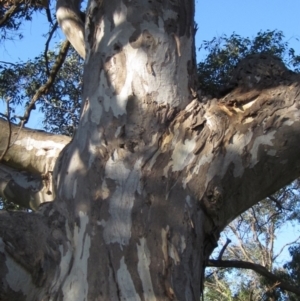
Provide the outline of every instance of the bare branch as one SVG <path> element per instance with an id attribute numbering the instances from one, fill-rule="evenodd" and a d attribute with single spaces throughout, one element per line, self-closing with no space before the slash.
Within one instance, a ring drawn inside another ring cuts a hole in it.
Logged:
<path id="1" fill-rule="evenodd" d="M 285 208 L 284 208 L 280 202 L 281 201 L 279 201 L 274 197 L 273 196 L 269 196 L 268 199 L 272 201 L 276 204 L 276 207 L 280 210 L 285 210 L 292 211 L 291 209 Z"/>
<path id="2" fill-rule="evenodd" d="M 294 240 L 294 241 L 287 243 L 284 245 L 282 247 L 278 253 L 274 256 L 272 260 L 275 261 L 280 255 L 286 247 L 291 245 L 299 241 L 300 239 L 300 235 L 299 237 Z"/>
<path id="3" fill-rule="evenodd" d="M 264 267 L 258 264 L 250 263 L 252 262 L 240 261 L 236 261 L 230 260 L 226 261 L 214 260 L 209 260 L 207 266 L 212 267 L 234 268 L 237 268 L 250 269 L 263 276 L 275 283 L 277 283 L 277 286 L 282 289 L 285 290 L 289 291 L 298 295 L 300 295 L 300 288 L 297 287 L 290 284 L 285 281 L 282 280 L 277 276 L 270 272 Z"/>
<path id="4" fill-rule="evenodd" d="M 240 234 L 233 226 L 229 225 L 230 228 L 235 235 L 237 240 L 238 240 L 239 246 L 240 249 L 247 260 L 252 261 L 248 254 L 243 245 L 243 241 L 240 235 Z"/>
<path id="5" fill-rule="evenodd" d="M 218 259 L 219 260 L 221 260 L 224 252 L 229 244 L 230 242 L 231 244 L 231 241 L 228 237 L 226 241 L 226 242 L 223 247 L 219 254 Z"/>
<path id="6" fill-rule="evenodd" d="M 7 64 L 15 66 L 16 66 L 18 65 L 10 62 L 0 61 L 0 63 Z"/>

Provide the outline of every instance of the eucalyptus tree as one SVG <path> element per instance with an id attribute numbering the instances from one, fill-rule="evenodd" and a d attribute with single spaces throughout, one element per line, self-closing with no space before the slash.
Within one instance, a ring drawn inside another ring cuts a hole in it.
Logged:
<path id="1" fill-rule="evenodd" d="M 299 143 L 299 75 L 288 70 L 279 58 L 266 54 L 252 55 L 239 63 L 226 87 L 215 97 L 200 97 L 198 90 L 194 43 L 194 2 L 190 0 L 168 1 L 88 1 L 84 20 L 77 0 L 58 0 L 56 17 L 69 42 L 64 42 L 55 62 L 49 70 L 48 80 L 37 91 L 29 103 L 18 125 L 1 120 L 1 190 L 7 197 L 36 208 L 39 203 L 44 202 L 35 212 L 1 212 L 0 217 L 0 300 L 199 300 L 202 289 L 205 264 L 215 246 L 221 230 L 240 213 L 298 177 L 300 172 Z M 82 101 L 79 125 L 71 138 L 24 128 L 37 98 L 49 90 L 65 56 L 70 42 L 84 60 Z M 4 119 L 10 120 L 9 110 Z"/>

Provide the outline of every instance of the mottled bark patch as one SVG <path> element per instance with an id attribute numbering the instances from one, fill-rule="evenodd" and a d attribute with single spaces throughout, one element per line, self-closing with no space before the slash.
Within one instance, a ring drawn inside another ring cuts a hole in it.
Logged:
<path id="1" fill-rule="evenodd" d="M 126 79 L 127 72 L 126 67 L 126 57 L 124 52 L 122 49 L 121 45 L 115 43 L 114 48 L 115 54 L 107 58 L 105 63 L 104 66 L 104 71 L 105 69 L 108 84 L 114 89 L 114 94 L 116 95 L 120 94 L 121 91 L 125 83 Z"/>

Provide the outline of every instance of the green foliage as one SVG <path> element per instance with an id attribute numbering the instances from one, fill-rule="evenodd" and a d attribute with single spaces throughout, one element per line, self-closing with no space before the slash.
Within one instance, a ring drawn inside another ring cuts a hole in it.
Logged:
<path id="1" fill-rule="evenodd" d="M 230 80 L 232 72 L 239 61 L 249 55 L 261 53 L 265 53 L 275 55 L 283 60 L 287 67 L 297 72 L 300 70 L 300 56 L 295 54 L 294 48 L 289 48 L 288 43 L 285 41 L 283 33 L 280 31 L 275 30 L 273 31 L 258 32 L 257 36 L 252 39 L 242 37 L 235 33 L 228 37 L 224 35 L 218 38 L 214 38 L 210 41 L 204 41 L 199 50 L 204 50 L 208 54 L 198 65 L 198 73 L 199 87 L 205 94 L 209 94 L 216 97 L 221 89 L 222 90 Z"/>
<path id="2" fill-rule="evenodd" d="M 288 279 L 292 284 L 299 287 L 300 285 L 300 244 L 296 243 L 289 248 L 289 252 L 292 258 L 289 262 L 287 262 L 284 266 L 285 271 L 279 271 L 278 274 L 279 274 L 286 280 Z M 300 296 L 298 296 L 292 293 L 288 292 L 287 292 L 286 296 L 287 294 L 286 300 L 293 301 L 300 301 Z"/>
<path id="3" fill-rule="evenodd" d="M 297 244 L 289 248 L 289 251 L 292 258 L 292 260 L 286 264 L 285 265 L 284 267 L 288 270 L 290 276 L 295 282 L 300 283 L 300 244 Z"/>
<path id="4" fill-rule="evenodd" d="M 82 71 L 83 62 L 71 47 L 65 61 L 48 93 L 41 96 L 36 103 L 36 107 L 42 112 L 44 117 L 43 121 L 44 129 L 51 132 L 59 134 L 71 135 L 78 124 L 81 99 Z M 47 54 L 47 63 L 44 54 L 43 54 L 25 63 L 19 63 L 14 65 L 0 64 L 0 100 L 9 101 L 10 112 L 14 113 L 19 106 L 27 107 L 37 91 L 48 80 L 48 70 L 51 70 L 57 56 L 55 52 L 49 51 Z M 15 114 L 11 114 L 13 121 L 17 122 L 19 117 Z"/>
<path id="5" fill-rule="evenodd" d="M 40 104 L 40 110 L 45 114 L 45 118 L 43 122 L 45 129 L 46 130 L 54 133 L 68 135 L 72 135 L 78 124 L 81 104 L 82 77 L 83 67 L 83 61 L 77 54 L 73 48 L 68 51 L 70 52 L 58 74 L 53 85 L 50 90 L 47 96 Z"/>

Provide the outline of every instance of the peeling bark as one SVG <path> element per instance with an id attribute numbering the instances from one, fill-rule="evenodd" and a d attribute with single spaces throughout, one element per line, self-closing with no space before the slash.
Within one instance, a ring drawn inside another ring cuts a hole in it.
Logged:
<path id="1" fill-rule="evenodd" d="M 43 206 L 38 213 L 10 212 L 0 212 L 0 254 L 1 258 L 0 265 L 0 275 L 1 279 L 0 290 L 0 300 L 46 300 L 53 289 L 58 278 L 66 275 L 66 266 L 61 268 L 59 264 L 64 264 L 66 260 L 64 256 L 70 247 L 68 240 L 68 233 L 65 232 L 65 226 L 66 220 L 62 213 L 62 208 L 57 208 L 51 203 Z"/>

